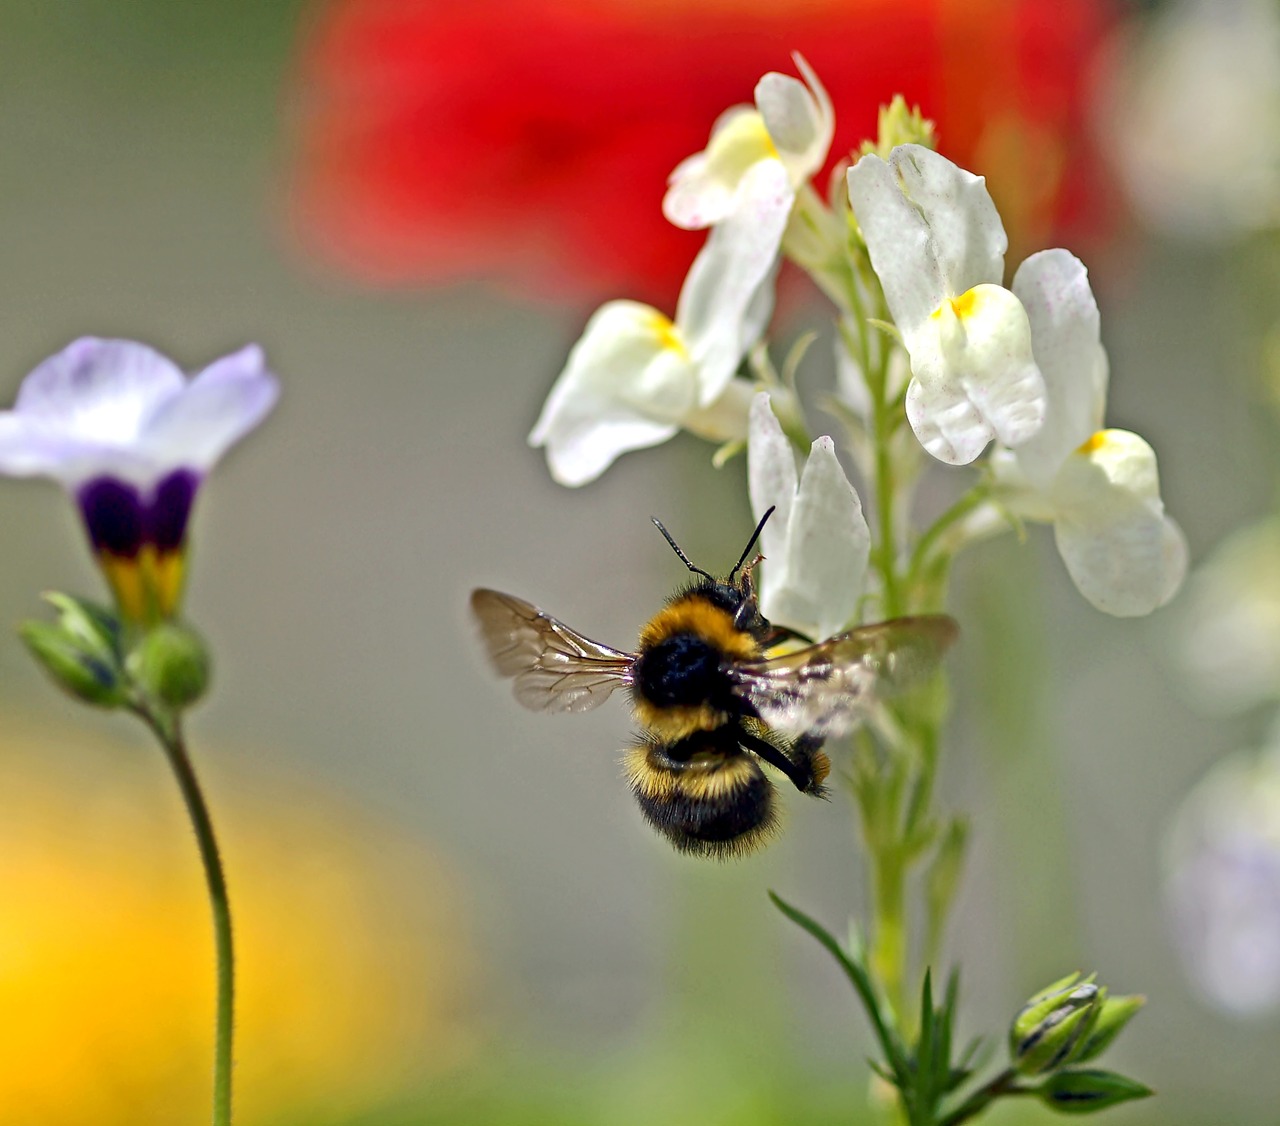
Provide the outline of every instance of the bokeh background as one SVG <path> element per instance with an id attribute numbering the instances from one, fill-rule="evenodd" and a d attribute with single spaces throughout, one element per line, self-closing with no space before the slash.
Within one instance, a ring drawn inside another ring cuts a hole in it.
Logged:
<path id="1" fill-rule="evenodd" d="M 648 522 L 657 514 L 704 567 L 728 565 L 749 523 L 740 463 L 716 472 L 696 439 L 627 458 L 579 493 L 554 487 L 524 435 L 593 304 L 623 294 L 671 304 L 698 237 L 664 230 L 658 209 L 666 170 L 702 144 L 714 116 L 801 47 L 833 91 L 845 150 L 873 130 L 876 105 L 900 90 L 939 121 L 942 150 L 990 177 L 1020 254 L 1063 240 L 1089 262 L 1113 366 L 1109 422 L 1141 431 L 1159 451 L 1165 501 L 1186 530 L 1194 559 L 1272 504 L 1278 453 L 1261 362 L 1277 294 L 1275 41 L 1248 35 L 1255 71 L 1208 61 L 1197 97 L 1151 94 L 1173 17 L 1199 12 L 1224 29 L 1268 5 L 1009 1 L 704 3 L 694 17 L 673 0 L 474 0 L 62 0 L 0 3 L 0 403 L 38 361 L 82 333 L 142 338 L 193 369 L 247 341 L 262 342 L 285 387 L 278 411 L 219 470 L 197 510 L 188 610 L 217 654 L 216 690 L 191 723 L 193 745 L 225 843 L 244 972 L 237 1098 L 244 1125 L 345 1123 L 817 1123 L 861 1121 L 869 1037 L 833 965 L 766 902 L 771 887 L 835 927 L 863 909 L 856 833 L 847 804 L 790 802 L 788 832 L 762 855 L 721 867 L 678 858 L 641 826 L 615 761 L 628 733 L 623 707 L 558 720 L 524 714 L 485 670 L 464 611 L 468 588 L 481 583 L 524 594 L 594 636 L 624 646 L 683 571 Z M 1177 605 L 1136 624 L 1103 618 L 1076 595 L 1045 535 L 975 549 L 959 566 L 955 610 L 962 623 L 945 801 L 973 813 L 973 855 L 949 949 L 964 971 L 966 1032 L 997 1035 L 1027 993 L 1077 967 L 1152 1000 L 1116 1051 L 1114 1065 L 1159 1089 L 1160 1099 L 1114 1113 L 1115 1122 L 1275 1124 L 1280 1103 L 1280 1023 L 1273 1011 L 1238 1019 L 1213 1008 L 1179 959 L 1161 890 L 1163 838 L 1182 798 L 1211 762 L 1262 737 L 1266 714 L 1206 715 L 1182 665 Z M 10 630 L 0 655 L 0 1122 L 22 1126 L 188 1123 L 204 1118 L 212 1015 L 211 943 L 195 851 L 162 759 L 126 719 L 77 710 L 41 679 Z M 0 620 L 37 615 L 40 590 L 100 591 L 71 510 L 52 486 L 0 482 Z M 786 342 L 827 316 L 798 286 L 786 287 L 774 334 Z M 806 389 L 830 383 L 829 349 L 816 347 L 802 372 Z M 1257 72 L 1263 90 L 1242 100 L 1231 82 Z M 991 1121 L 1035 1120 L 1022 1106 Z"/>

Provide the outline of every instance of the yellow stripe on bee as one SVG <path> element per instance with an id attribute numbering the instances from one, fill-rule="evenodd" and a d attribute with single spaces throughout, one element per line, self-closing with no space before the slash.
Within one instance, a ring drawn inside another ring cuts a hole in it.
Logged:
<path id="1" fill-rule="evenodd" d="M 732 614 L 698 594 L 689 594 L 678 599 L 662 609 L 646 625 L 640 635 L 639 646 L 642 651 L 672 636 L 682 633 L 692 633 L 702 638 L 731 658 L 753 658 L 759 656 L 761 651 L 757 642 L 750 634 L 736 626 Z"/>
<path id="2" fill-rule="evenodd" d="M 707 704 L 692 706 L 670 705 L 655 705 L 636 693 L 633 702 L 633 713 L 637 722 L 657 739 L 666 742 L 675 742 L 701 731 L 711 731 L 722 725 L 727 718 L 726 714 Z"/>
<path id="3" fill-rule="evenodd" d="M 696 755 L 686 763 L 674 763 L 666 759 L 661 749 L 643 743 L 629 750 L 624 759 L 624 768 L 627 780 L 638 795 L 650 800 L 665 800 L 675 796 L 694 802 L 716 802 L 738 792 L 758 777 L 759 769 L 745 753 L 730 757 L 714 752 Z"/>

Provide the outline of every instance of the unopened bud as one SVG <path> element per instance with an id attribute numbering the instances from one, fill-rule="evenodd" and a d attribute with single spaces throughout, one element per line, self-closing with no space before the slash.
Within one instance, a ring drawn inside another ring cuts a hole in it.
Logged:
<path id="1" fill-rule="evenodd" d="M 1070 1061 L 1092 1031 L 1102 997 L 1099 988 L 1090 980 L 1077 983 L 1080 975 L 1076 973 L 1039 992 L 1030 999 L 1016 1017 L 1010 1030 L 1010 1054 L 1015 1069 L 1023 1075 L 1035 1075 L 1055 1070 Z"/>
<path id="2" fill-rule="evenodd" d="M 19 626 L 19 635 L 36 660 L 55 683 L 72 695 L 88 703 L 107 708 L 117 707 L 125 702 L 126 696 L 119 666 L 95 646 L 58 623 L 28 621 Z"/>
<path id="3" fill-rule="evenodd" d="M 149 696 L 174 709 L 183 709 L 195 703 L 207 689 L 210 672 L 210 661 L 207 649 L 198 634 L 190 628 L 173 622 L 165 622 L 151 629 L 139 640 L 126 659 L 126 669 L 136 684 Z"/>

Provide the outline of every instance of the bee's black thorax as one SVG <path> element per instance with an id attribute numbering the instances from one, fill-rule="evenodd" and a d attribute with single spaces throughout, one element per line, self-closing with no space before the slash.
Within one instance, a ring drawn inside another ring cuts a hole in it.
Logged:
<path id="1" fill-rule="evenodd" d="M 727 693 L 729 684 L 721 665 L 721 651 L 706 639 L 689 630 L 669 635 L 641 652 L 634 667 L 634 689 L 655 705 L 663 707 L 698 704 L 717 701 Z"/>
<path id="2" fill-rule="evenodd" d="M 643 630 L 632 676 L 633 695 L 658 709 L 708 706 L 718 712 L 733 711 L 736 699 L 726 668 L 733 661 L 757 656 L 770 627 L 760 615 L 750 581 L 746 577 L 735 584 L 705 580 L 676 594 Z"/>

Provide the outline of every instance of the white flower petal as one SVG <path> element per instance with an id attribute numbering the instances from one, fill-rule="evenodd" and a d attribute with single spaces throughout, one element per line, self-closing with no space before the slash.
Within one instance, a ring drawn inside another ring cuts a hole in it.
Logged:
<path id="1" fill-rule="evenodd" d="M 683 427 L 690 432 L 708 440 L 721 443 L 746 439 L 749 431 L 749 413 L 754 399 L 759 392 L 756 384 L 748 379 L 735 378 L 730 381 L 721 394 L 713 403 L 704 408 L 698 408 L 685 415 L 682 421 Z"/>
<path id="2" fill-rule="evenodd" d="M 180 369 L 157 351 L 137 342 L 86 337 L 77 340 L 36 367 L 22 383 L 13 410 L 55 431 L 84 441 L 126 447 L 137 437 L 154 411 L 167 400 L 182 393 L 186 382 Z"/>
<path id="3" fill-rule="evenodd" d="M 829 96 L 806 60 L 798 54 L 793 57 L 805 81 L 775 72 L 767 73 L 755 87 L 755 101 L 770 138 L 787 169 L 793 185 L 797 187 L 808 180 L 822 167 L 831 144 L 834 128 L 834 116 Z"/>
<path id="4" fill-rule="evenodd" d="M 768 394 L 759 393 L 751 405 L 748 459 L 749 491 L 754 514 L 758 520 L 771 505 L 776 510 L 762 532 L 760 544 L 764 560 L 760 591 L 762 614 L 771 621 L 816 639 L 828 637 L 845 627 L 853 618 L 863 591 L 871 539 L 859 498 L 836 457 L 830 437 L 816 439 L 797 483 L 795 454 L 770 406 Z"/>
<path id="5" fill-rule="evenodd" d="M 855 615 L 864 587 L 871 538 L 859 498 L 836 457 L 833 439 L 823 435 L 814 442 L 804 468 L 788 524 L 785 566 L 786 582 L 761 609 L 767 618 L 816 639 L 828 638 L 848 626 Z"/>
<path id="6" fill-rule="evenodd" d="M 612 402 L 602 401 L 596 404 L 582 399 L 577 413 L 564 415 L 559 421 L 555 434 L 542 443 L 546 445 L 548 466 L 554 481 L 568 487 L 578 487 L 597 479 L 621 454 L 658 445 L 675 436 L 679 428 L 673 424 L 666 424 L 647 419 Z"/>
<path id="7" fill-rule="evenodd" d="M 183 393 L 161 405 L 147 425 L 140 445 L 157 463 L 208 471 L 232 444 L 259 424 L 276 402 L 279 392 L 278 382 L 266 369 L 262 349 L 256 346 L 250 346 L 215 362 L 196 375 Z"/>
<path id="8" fill-rule="evenodd" d="M 993 437 L 1013 448 L 1028 440 L 1044 422 L 1045 385 L 1033 358 L 1029 322 L 1018 298 L 998 285 L 978 285 L 956 299 L 946 299 L 926 323 L 904 340 L 912 359 L 913 380 L 906 399 L 907 416 L 922 445 L 937 459 L 953 464 L 967 464 L 975 459 Z"/>
<path id="9" fill-rule="evenodd" d="M 26 417 L 14 411 L 0 412 L 0 474 L 11 476 L 48 476 L 71 488 L 88 477 L 105 471 L 129 480 L 150 476 L 150 467 L 132 453 L 67 435 L 58 427 L 56 419 Z"/>
<path id="10" fill-rule="evenodd" d="M 530 446 L 545 447 L 552 475 L 559 483 L 576 486 L 595 479 L 623 452 L 659 444 L 676 434 L 681 418 L 697 404 L 697 372 L 674 325 L 655 309 L 635 302 L 617 301 L 605 304 L 592 317 L 552 389 L 529 439 Z"/>
<path id="11" fill-rule="evenodd" d="M 717 120 L 706 150 L 684 159 L 670 174 L 662 206 L 664 215 L 673 225 L 687 229 L 702 229 L 720 222 L 733 211 L 740 181 L 750 167 L 761 160 L 777 159 L 778 155 L 760 113 L 747 105 L 730 109 Z"/>
<path id="12" fill-rule="evenodd" d="M 850 200 L 895 323 L 906 335 L 922 325 L 946 297 L 959 295 L 982 283 L 1001 284 L 1007 237 L 982 177 L 973 175 L 921 145 L 901 145 L 893 150 L 887 163 L 874 154 L 866 154 L 847 172 Z"/>
<path id="13" fill-rule="evenodd" d="M 1047 489 L 1066 456 L 1102 427 L 1108 375 L 1108 360 L 1100 339 L 1100 318 L 1084 265 L 1065 249 L 1050 249 L 1030 256 L 1018 269 L 1011 288 L 1024 306 L 1030 322 L 1033 353 L 1045 383 L 1047 397 L 1044 426 L 1017 449 L 1017 458 L 1025 474 L 1038 488 Z"/>
<path id="14" fill-rule="evenodd" d="M 732 214 L 714 228 L 691 268 L 680 295 L 675 322 L 699 371 L 698 400 L 705 407 L 719 397 L 767 320 L 772 307 L 773 274 L 793 195 L 785 170 L 778 161 L 761 161 L 748 170 L 740 185 L 738 201 Z"/>
<path id="15" fill-rule="evenodd" d="M 1143 616 L 1168 601 L 1180 586 L 1186 570 L 1186 546 L 1179 529 L 1163 512 L 1154 450 L 1141 438 L 1123 430 L 1102 431 L 1066 459 L 1054 482 L 1052 497 L 1056 512 L 1055 537 L 1064 562 L 1081 593 L 1100 610 L 1119 616 Z"/>
<path id="16" fill-rule="evenodd" d="M 767 591 L 785 580 L 787 529 L 798 485 L 798 475 L 792 446 L 772 410 L 768 393 L 760 392 L 753 399 L 749 412 L 748 475 L 749 496 L 753 513 L 757 522 L 771 506 L 776 510 L 762 531 L 759 543 L 761 552 L 766 558 L 761 591 Z"/>

